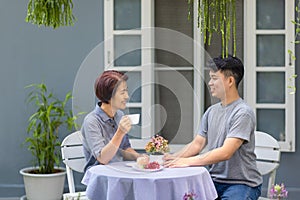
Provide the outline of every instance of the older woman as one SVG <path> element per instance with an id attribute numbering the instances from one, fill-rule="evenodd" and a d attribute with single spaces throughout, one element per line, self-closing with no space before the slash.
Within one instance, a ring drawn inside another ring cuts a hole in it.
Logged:
<path id="1" fill-rule="evenodd" d="M 128 76 L 118 71 L 105 71 L 96 79 L 94 87 L 96 96 L 99 100 L 94 110 L 85 117 L 81 130 L 83 135 L 83 143 L 84 151 L 87 163 L 86 162 L 85 170 L 91 166 L 99 164 L 108 164 L 109 162 L 122 161 L 123 159 L 130 160 L 135 160 L 139 155 L 131 146 L 127 133 L 131 128 L 131 122 L 128 116 L 125 116 L 121 110 L 126 109 L 126 104 L 129 98 L 128 93 L 127 82 Z"/>

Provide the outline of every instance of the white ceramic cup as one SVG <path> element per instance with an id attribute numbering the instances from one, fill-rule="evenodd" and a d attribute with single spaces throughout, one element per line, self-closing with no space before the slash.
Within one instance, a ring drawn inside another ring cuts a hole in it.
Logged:
<path id="1" fill-rule="evenodd" d="M 132 123 L 133 125 L 134 123 L 134 125 L 139 123 L 140 115 L 141 114 L 129 114 L 131 115 L 127 115 L 130 119 Z"/>

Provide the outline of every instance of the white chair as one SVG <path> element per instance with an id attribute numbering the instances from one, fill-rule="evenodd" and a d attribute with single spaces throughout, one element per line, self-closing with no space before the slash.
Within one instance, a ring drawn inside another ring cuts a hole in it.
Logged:
<path id="1" fill-rule="evenodd" d="M 77 132 L 72 133 L 66 137 L 63 141 L 61 145 L 61 151 L 64 164 L 65 163 L 66 167 L 67 177 L 69 189 L 69 193 L 65 193 L 63 196 L 63 200 L 88 200 L 88 199 L 85 194 L 85 191 L 79 192 L 75 192 L 75 188 L 73 175 L 73 171 L 76 171 L 82 173 L 84 172 L 85 159 L 84 156 L 82 144 L 82 135 L 80 131 L 75 131 Z"/>
<path id="2" fill-rule="evenodd" d="M 267 195 L 270 190 L 273 184 L 275 183 L 276 171 L 279 166 L 281 152 L 280 151 L 280 147 L 277 140 L 271 136 L 271 135 L 264 132 L 259 131 L 255 131 L 255 151 L 257 158 L 257 166 L 260 172 L 263 176 L 265 175 L 269 175 L 268 184 Z M 260 197 L 259 200 L 267 199 L 269 198 Z"/>

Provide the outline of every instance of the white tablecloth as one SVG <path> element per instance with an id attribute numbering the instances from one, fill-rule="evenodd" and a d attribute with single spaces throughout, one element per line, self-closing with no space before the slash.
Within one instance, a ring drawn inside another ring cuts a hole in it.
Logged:
<path id="1" fill-rule="evenodd" d="M 160 171 L 154 172 L 140 172 L 125 164 L 129 162 L 119 162 L 106 165 L 100 165 L 92 167 L 86 172 L 81 182 L 87 186 L 86 193 L 89 199 L 94 200 L 172 200 L 182 200 L 185 193 L 190 193 L 192 192 L 196 194 L 196 199 L 203 200 L 212 200 L 217 198 L 217 194 L 211 178 L 207 170 L 203 167 L 173 168 L 165 168 Z"/>

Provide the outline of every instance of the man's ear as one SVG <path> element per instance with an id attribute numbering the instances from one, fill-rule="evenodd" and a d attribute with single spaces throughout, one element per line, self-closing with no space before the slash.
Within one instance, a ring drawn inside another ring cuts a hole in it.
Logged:
<path id="1" fill-rule="evenodd" d="M 228 79 L 229 85 L 230 87 L 235 86 L 235 80 L 233 76 L 230 76 Z"/>

